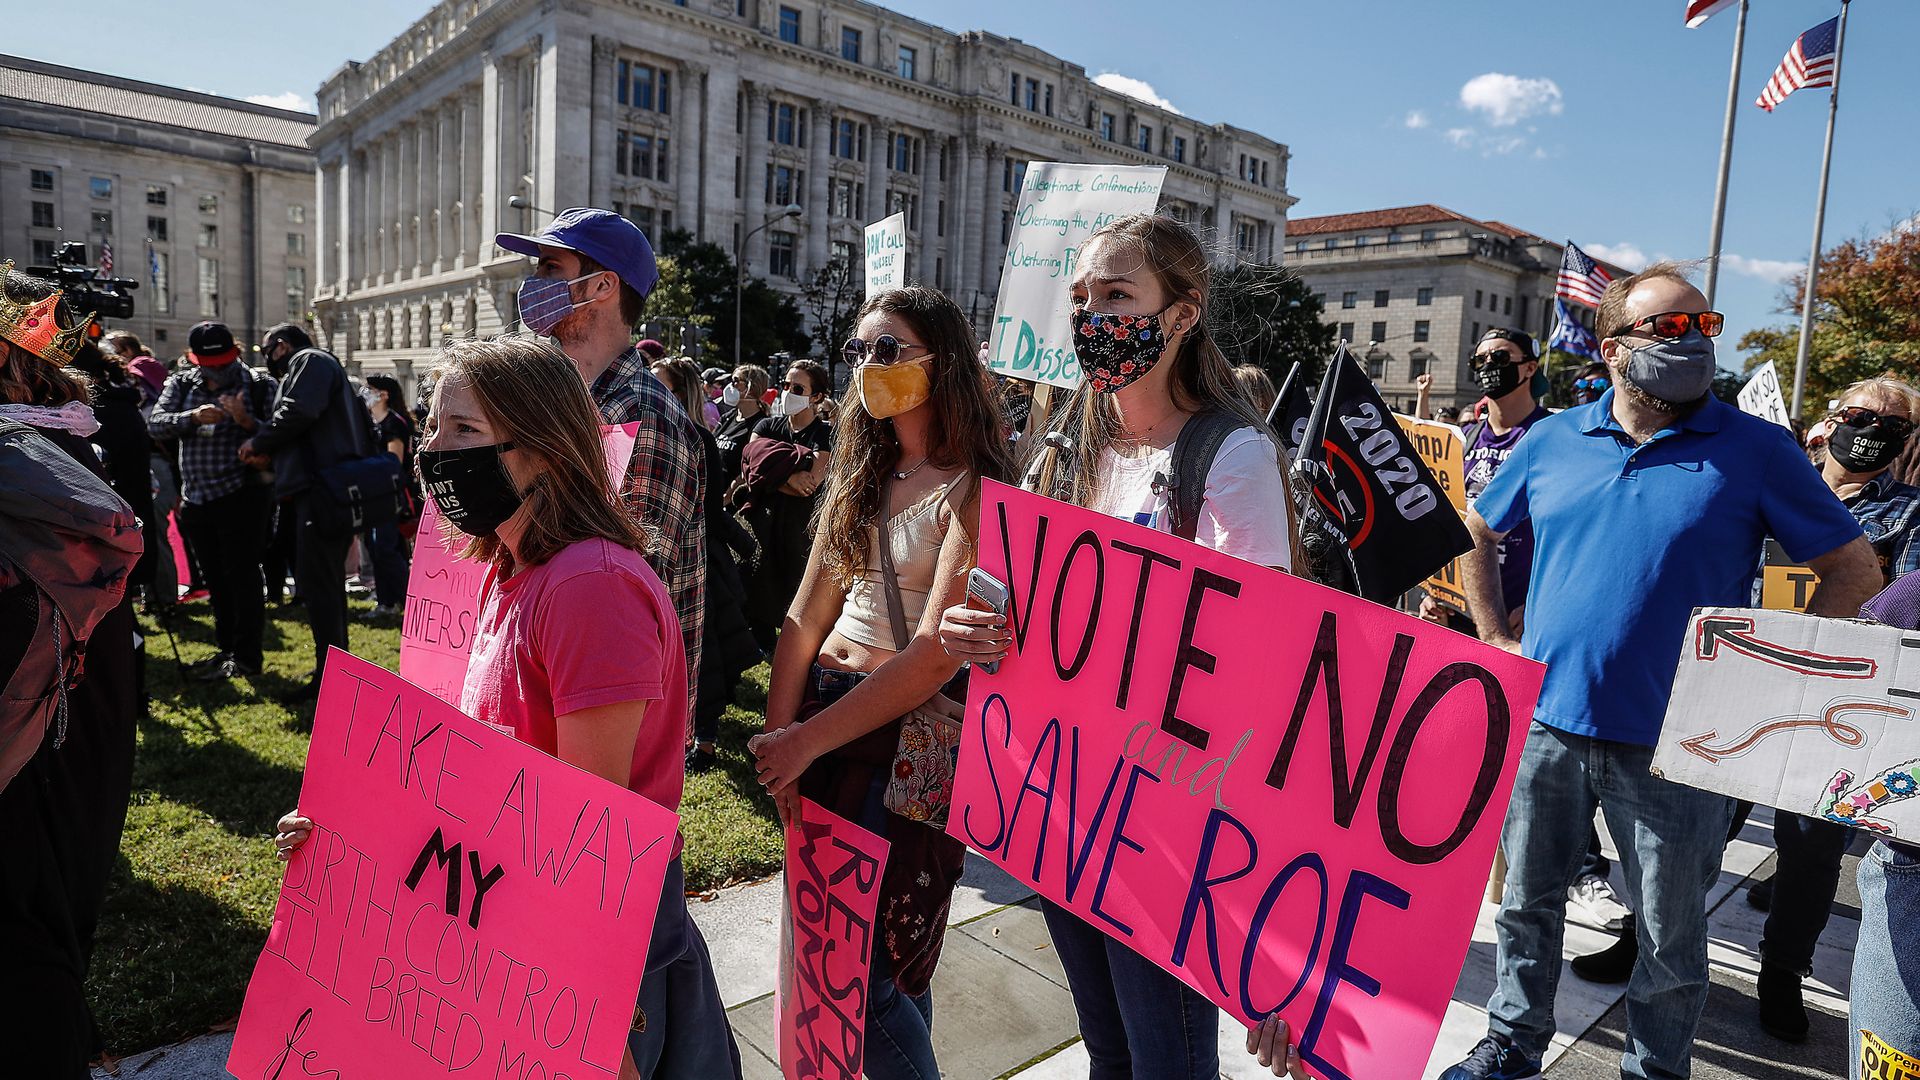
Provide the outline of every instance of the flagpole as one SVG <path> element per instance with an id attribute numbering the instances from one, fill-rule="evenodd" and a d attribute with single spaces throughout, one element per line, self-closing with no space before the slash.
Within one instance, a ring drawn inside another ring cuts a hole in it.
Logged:
<path id="1" fill-rule="evenodd" d="M 1710 309 L 1714 305 L 1722 244 L 1732 150 L 1736 119 L 1749 0 L 1741 0 L 1736 25 L 1716 189 L 1704 294 Z"/>
<path id="2" fill-rule="evenodd" d="M 1797 420 L 1802 419 L 1804 391 L 1810 357 L 1814 302 L 1816 291 L 1824 221 L 1828 192 L 1838 98 L 1840 86 L 1849 0 L 1842 0 L 1835 45 L 1834 77 L 1829 102 L 1829 108 L 1811 251 L 1805 282 L 1790 415 Z"/>

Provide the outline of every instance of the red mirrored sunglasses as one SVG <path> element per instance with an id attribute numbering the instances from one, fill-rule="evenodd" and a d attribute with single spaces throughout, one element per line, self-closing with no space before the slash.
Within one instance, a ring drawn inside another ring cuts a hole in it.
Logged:
<path id="1" fill-rule="evenodd" d="M 1697 328 L 1703 335 L 1710 338 L 1717 337 L 1724 327 L 1724 314 L 1712 311 L 1695 313 L 1674 311 L 1660 313 L 1643 318 L 1624 327 L 1613 336 L 1619 336 L 1646 327 L 1657 337 L 1671 339 L 1683 336 L 1691 329 Z"/>

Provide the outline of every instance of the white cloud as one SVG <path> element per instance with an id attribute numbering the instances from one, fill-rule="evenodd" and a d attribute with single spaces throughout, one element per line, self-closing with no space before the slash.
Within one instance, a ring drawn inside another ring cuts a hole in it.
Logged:
<path id="1" fill-rule="evenodd" d="M 1722 253 L 1721 262 L 1731 272 L 1757 278 L 1777 284 L 1783 284 L 1795 274 L 1804 269 L 1804 264 L 1790 261 L 1748 258 L 1740 255 Z"/>
<path id="2" fill-rule="evenodd" d="M 1423 110 L 1412 110 L 1406 114 L 1404 122 L 1405 126 L 1410 129 L 1426 129 L 1430 124 L 1429 118 Z"/>
<path id="3" fill-rule="evenodd" d="M 290 91 L 279 94 L 271 95 L 259 94 L 247 96 L 244 100 L 250 103 L 285 110 L 303 112 L 315 112 L 315 105 L 311 98 L 294 91 Z"/>
<path id="4" fill-rule="evenodd" d="M 1472 78 L 1461 87 L 1458 100 L 1465 109 L 1484 113 L 1489 123 L 1495 126 L 1510 126 L 1536 114 L 1559 115 L 1563 110 L 1563 94 L 1556 82 L 1547 78 L 1524 78 L 1502 73 L 1485 73 Z"/>
<path id="5" fill-rule="evenodd" d="M 1617 244 L 1594 243 L 1582 245 L 1582 249 L 1592 256 L 1636 272 L 1655 261 L 1634 244 L 1627 242 Z"/>
<path id="6" fill-rule="evenodd" d="M 1092 81 L 1105 88 L 1158 106 L 1178 115 L 1184 115 L 1182 111 L 1161 95 L 1148 82 L 1113 72 L 1103 72 L 1094 76 Z"/>
<path id="7" fill-rule="evenodd" d="M 1470 147 L 1474 143 L 1476 132 L 1470 128 L 1457 127 L 1448 129 L 1444 133 L 1445 138 L 1455 146 L 1461 148 Z"/>

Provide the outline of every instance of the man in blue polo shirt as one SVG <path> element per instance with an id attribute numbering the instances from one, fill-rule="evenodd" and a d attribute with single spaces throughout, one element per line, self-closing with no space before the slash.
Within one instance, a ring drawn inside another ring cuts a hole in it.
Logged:
<path id="1" fill-rule="evenodd" d="M 1613 385 L 1600 399 L 1534 424 L 1467 516 L 1477 547 L 1464 559 L 1466 593 L 1484 640 L 1547 663 L 1546 679 L 1526 741 L 1502 838 L 1509 868 L 1497 927 L 1497 986 L 1488 1007 L 1490 1035 L 1442 1080 L 1512 1080 L 1535 1076 L 1555 1029 L 1552 1003 L 1560 969 L 1565 901 L 1597 804 L 1619 842 L 1631 906 L 1639 913 L 1639 958 L 1627 987 L 1628 1025 L 1622 1077 L 1685 1078 L 1708 986 L 1704 893 L 1717 876 L 1732 810 L 1729 799 L 1652 777 L 1649 772 L 1689 615 L 1697 605 L 1743 606 L 1764 540 L 1770 534 L 1822 576 L 1809 610 L 1819 615 L 1852 617 L 1880 585 L 1875 559 L 1856 521 L 1832 495 L 1782 428 L 1729 407 L 1712 396 L 1713 343 L 1722 321 L 1675 263 L 1660 263 L 1608 286 L 1596 320 Z M 1496 547 L 1502 535 L 1530 519 L 1535 543 L 1522 642 L 1506 633 Z"/>

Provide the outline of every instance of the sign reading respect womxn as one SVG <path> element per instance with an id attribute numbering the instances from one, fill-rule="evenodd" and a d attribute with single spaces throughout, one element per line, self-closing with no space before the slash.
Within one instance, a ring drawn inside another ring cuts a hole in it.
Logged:
<path id="1" fill-rule="evenodd" d="M 1133 524 L 990 482 L 982 497 L 979 565 L 1008 584 L 1013 650 L 996 674 L 973 671 L 949 831 L 1006 870 L 1169 971 L 1250 1026 L 1275 1011 L 1288 1021 L 1311 1071 L 1328 1080 L 1414 1080 L 1426 1064 L 1468 946 L 1544 667 L 1426 621 Z"/>

